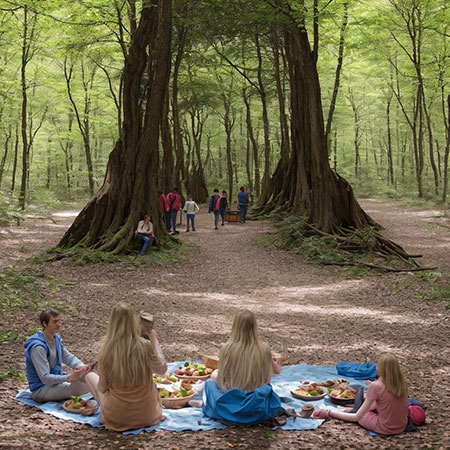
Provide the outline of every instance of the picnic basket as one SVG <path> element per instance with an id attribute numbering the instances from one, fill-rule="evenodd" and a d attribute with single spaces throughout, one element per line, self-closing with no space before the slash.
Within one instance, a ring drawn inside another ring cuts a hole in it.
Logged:
<path id="1" fill-rule="evenodd" d="M 216 369 L 218 369 L 218 364 L 219 360 L 218 357 L 214 356 L 211 356 L 203 355 L 203 360 L 207 368 Z"/>
<path id="2" fill-rule="evenodd" d="M 186 406 L 190 400 L 194 399 L 194 394 L 185 397 L 165 398 L 161 398 L 162 404 L 166 409 L 177 409 L 182 408 Z"/>

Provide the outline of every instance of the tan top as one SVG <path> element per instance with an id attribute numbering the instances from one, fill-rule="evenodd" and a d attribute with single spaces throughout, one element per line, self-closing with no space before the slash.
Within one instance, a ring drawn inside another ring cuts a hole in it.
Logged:
<path id="1" fill-rule="evenodd" d="M 132 388 L 119 388 L 109 384 L 107 376 L 99 366 L 99 380 L 98 387 L 99 391 L 103 392 L 103 400 L 101 404 L 101 423 L 111 430 L 120 431 L 145 427 L 152 426 L 158 423 L 162 414 L 161 400 L 155 384 L 154 385 L 152 373 L 149 374 L 148 381 L 145 385 L 139 386 Z M 153 372 L 164 376 L 166 369 L 166 364 L 153 350 L 150 356 Z"/>
<path id="2" fill-rule="evenodd" d="M 146 234 L 153 234 L 153 226 L 152 222 L 149 222 L 147 225 L 144 220 L 140 220 L 142 221 L 139 221 L 136 231 L 136 235 L 137 233 Z"/>

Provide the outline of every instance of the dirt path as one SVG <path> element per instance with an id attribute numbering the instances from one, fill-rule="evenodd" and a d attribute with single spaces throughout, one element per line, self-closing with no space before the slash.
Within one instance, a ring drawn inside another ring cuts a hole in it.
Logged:
<path id="1" fill-rule="evenodd" d="M 148 267 L 138 267 L 128 264 L 71 266 L 68 260 L 31 266 L 35 269 L 60 280 L 68 280 L 76 284 L 57 291 L 46 289 L 53 300 L 71 307 L 64 315 L 63 337 L 68 348 L 87 362 L 94 361 L 111 306 L 118 300 L 126 300 L 136 308 L 153 312 L 156 316 L 155 325 L 168 360 L 196 359 L 207 353 L 214 353 L 227 338 L 235 311 L 246 306 L 257 314 L 261 334 L 275 352 L 286 353 L 290 363 L 335 364 L 341 360 L 363 361 L 374 360 L 380 351 L 388 350 L 396 353 L 404 367 L 410 386 L 410 395 L 425 401 L 428 407 L 428 424 L 418 432 L 387 439 L 369 437 L 367 432 L 355 425 L 334 421 L 324 424 L 315 432 L 269 432 L 263 427 L 208 432 L 176 434 L 167 432 L 147 433 L 132 437 L 57 420 L 10 400 L 20 386 L 9 380 L 0 383 L 1 397 L 0 404 L 5 413 L 0 421 L 0 448 L 43 448 L 43 442 L 48 441 L 48 448 L 67 448 L 70 442 L 82 442 L 80 448 L 174 448 L 271 448 L 278 449 L 335 447 L 339 441 L 340 448 L 450 448 L 450 438 L 446 431 L 449 421 L 448 402 L 450 363 L 449 338 L 450 319 L 444 304 L 419 300 L 417 296 L 433 287 L 412 273 L 356 277 L 336 267 L 309 266 L 300 256 L 255 244 L 255 240 L 271 231 L 271 223 L 258 221 L 243 225 L 231 224 L 214 231 L 211 217 L 203 209 L 197 218 L 197 233 L 181 231 L 180 239 L 198 244 L 181 263 L 161 263 Z M 385 234 L 414 254 L 422 253 L 422 266 L 438 266 L 442 274 L 438 285 L 449 282 L 450 238 L 447 220 L 439 210 L 405 209 L 395 205 L 365 200 L 362 207 L 387 228 Z M 20 226 L 0 230 L 0 270 L 13 264 L 18 267 L 29 266 L 25 258 L 55 244 L 73 218 L 60 216 L 52 220 L 31 219 Z M 21 336 L 28 336 L 36 325 L 36 310 L 2 315 L 2 330 L 14 328 Z M 0 374 L 16 367 L 24 372 L 22 341 L 1 344 Z"/>

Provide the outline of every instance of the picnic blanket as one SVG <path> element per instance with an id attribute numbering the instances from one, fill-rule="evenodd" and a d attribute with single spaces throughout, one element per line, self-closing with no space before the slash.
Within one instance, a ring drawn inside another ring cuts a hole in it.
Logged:
<path id="1" fill-rule="evenodd" d="M 272 378 L 272 385 L 274 390 L 282 399 L 282 407 L 300 410 L 304 403 L 310 403 L 292 397 L 290 391 L 298 387 L 301 381 L 305 380 L 318 381 L 340 378 L 334 366 L 317 366 L 302 364 L 282 367 L 280 374 Z M 164 409 L 166 420 L 154 426 L 124 432 L 124 434 L 137 434 L 143 431 L 163 430 L 172 431 L 196 431 L 228 428 L 226 424 L 216 421 L 205 416 L 200 408 L 189 407 L 175 410 L 171 409 Z M 98 411 L 95 415 L 86 417 L 79 414 L 72 414 L 62 409 L 62 402 L 49 402 L 41 404 L 34 401 L 29 390 L 21 390 L 14 399 L 25 404 L 39 408 L 43 412 L 64 420 L 69 420 L 79 423 L 88 424 L 94 427 L 103 427 L 100 422 L 100 412 Z M 287 430 L 305 430 L 316 429 L 322 424 L 324 420 L 296 418 L 288 418 L 286 424 L 280 428 Z M 316 408 L 337 407 L 326 398 L 312 402 Z M 175 362 L 168 364 L 168 371 L 172 372 L 184 362 Z M 351 384 L 364 386 L 364 382 L 347 377 Z M 91 398 L 88 393 L 83 398 Z"/>

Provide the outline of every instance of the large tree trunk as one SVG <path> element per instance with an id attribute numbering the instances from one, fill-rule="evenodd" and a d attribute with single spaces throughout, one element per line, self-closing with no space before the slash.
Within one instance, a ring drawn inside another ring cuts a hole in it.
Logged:
<path id="1" fill-rule="evenodd" d="M 348 182 L 332 171 L 329 165 L 327 144 L 324 126 L 318 73 L 308 39 L 306 29 L 293 22 L 285 26 L 285 44 L 290 76 L 291 98 L 291 136 L 292 152 L 288 164 L 279 164 L 273 177 L 276 184 L 283 187 L 280 192 L 273 192 L 270 209 L 282 206 L 294 213 L 307 214 L 308 222 L 323 232 L 332 233 L 342 228 L 359 228 L 369 225 L 375 225 L 374 221 L 362 210 L 355 198 L 351 187 Z M 276 177 L 283 178 L 283 183 L 277 183 Z M 268 213 L 268 207 L 262 209 Z"/>
<path id="2" fill-rule="evenodd" d="M 64 248 L 79 245 L 98 248 L 103 251 L 124 252 L 134 238 L 134 233 L 138 220 L 146 213 L 150 214 L 154 223 L 156 236 L 161 236 L 165 231 L 159 214 L 157 190 L 158 150 L 159 134 L 168 84 L 170 60 L 171 25 L 171 0 L 147 0 L 143 2 L 139 23 L 133 33 L 129 51 L 125 58 L 123 78 L 123 125 L 121 134 L 109 158 L 104 184 L 95 195 L 92 201 L 88 203 L 65 234 L 59 245 Z"/>

